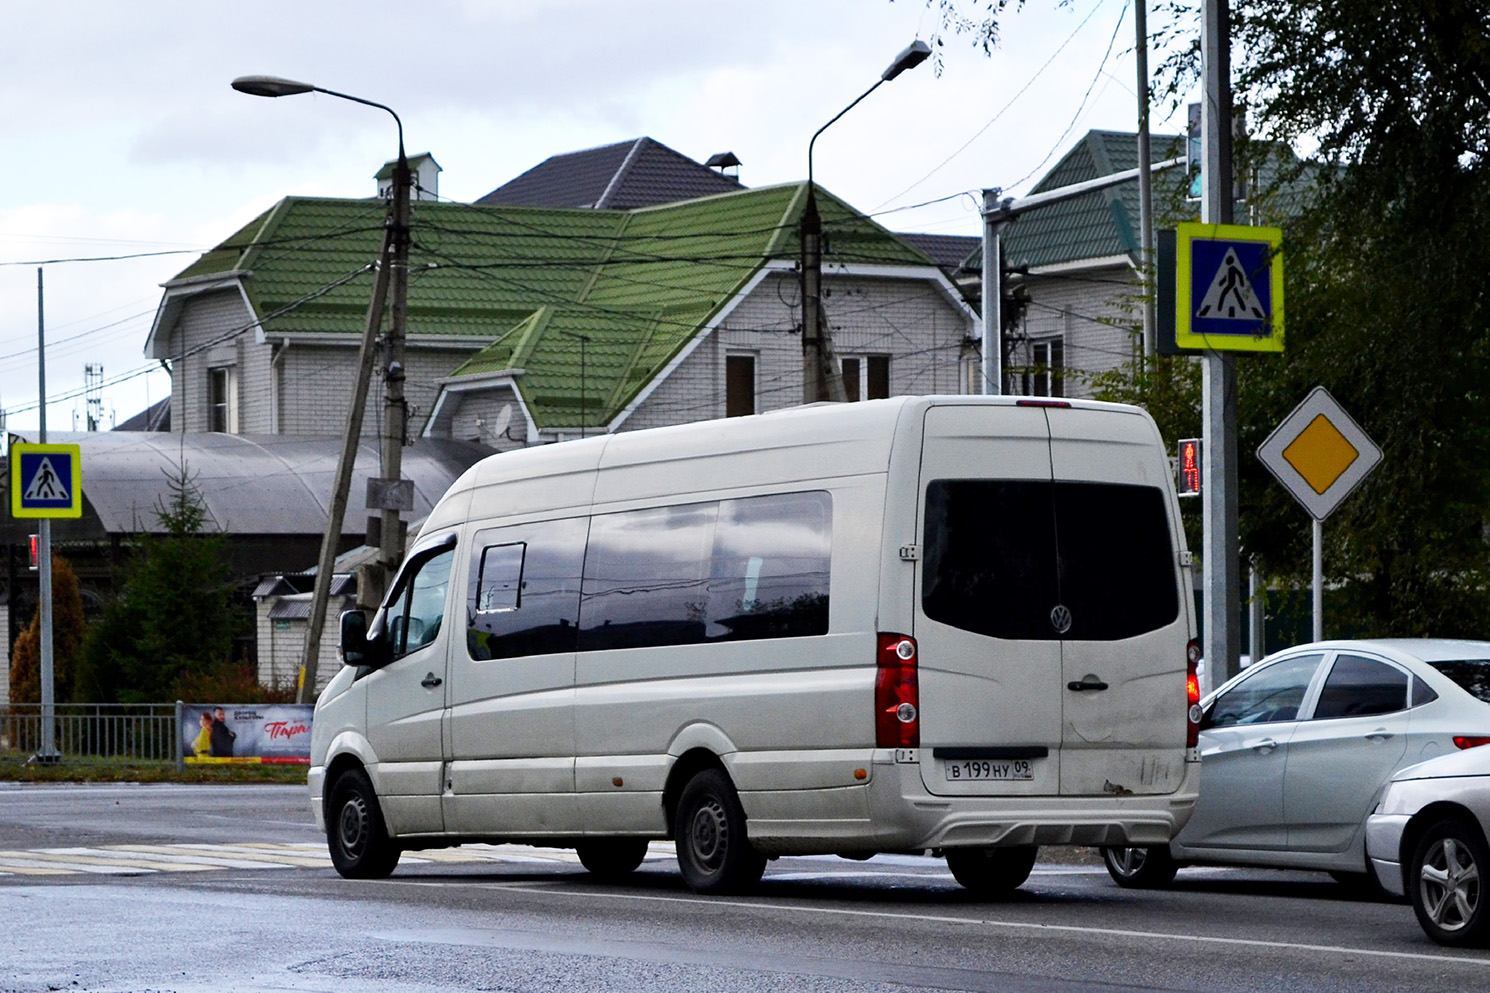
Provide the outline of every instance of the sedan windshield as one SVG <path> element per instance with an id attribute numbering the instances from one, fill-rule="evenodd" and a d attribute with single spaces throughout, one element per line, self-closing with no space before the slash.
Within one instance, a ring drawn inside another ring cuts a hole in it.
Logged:
<path id="1" fill-rule="evenodd" d="M 1452 680 L 1462 688 L 1482 701 L 1490 702 L 1490 659 L 1473 659 L 1471 660 L 1448 660 L 1430 661 L 1428 664 Z"/>

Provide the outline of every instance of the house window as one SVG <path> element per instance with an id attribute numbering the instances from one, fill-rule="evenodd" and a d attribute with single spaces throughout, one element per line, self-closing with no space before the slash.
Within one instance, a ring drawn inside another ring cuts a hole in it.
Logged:
<path id="1" fill-rule="evenodd" d="M 864 399 L 879 399 L 889 397 L 889 377 L 890 355 L 869 355 L 861 357 L 845 357 L 841 361 L 845 399 L 854 402 Z"/>
<path id="2" fill-rule="evenodd" d="M 238 433 L 238 412 L 236 370 L 232 365 L 208 369 L 208 430 L 213 432 L 228 433 Z"/>
<path id="3" fill-rule="evenodd" d="M 756 413 L 756 360 L 754 355 L 726 355 L 726 417 L 744 416 Z"/>
<path id="4" fill-rule="evenodd" d="M 1023 394 L 1029 396 L 1063 397 L 1064 341 L 1060 338 L 1051 338 L 1030 342 L 1030 364 L 1024 373 Z"/>

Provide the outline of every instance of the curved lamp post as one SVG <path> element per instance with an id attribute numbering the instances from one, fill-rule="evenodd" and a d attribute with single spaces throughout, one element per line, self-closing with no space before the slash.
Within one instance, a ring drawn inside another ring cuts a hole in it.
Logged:
<path id="1" fill-rule="evenodd" d="M 836 370 L 830 335 L 821 316 L 821 220 L 816 203 L 813 167 L 813 152 L 816 140 L 823 132 L 881 85 L 923 62 L 931 53 L 930 45 L 918 39 L 902 50 L 874 84 L 816 131 L 808 144 L 808 192 L 802 220 L 801 252 L 803 316 L 803 403 L 811 403 L 826 400 L 843 401 L 845 397 L 841 377 Z"/>
<path id="2" fill-rule="evenodd" d="M 249 75 L 232 80 L 233 89 L 253 96 L 278 97 L 315 92 L 386 110 L 398 126 L 399 148 L 394 177 L 391 211 L 379 257 L 376 280 L 359 355 L 359 366 L 316 575 L 297 699 L 300 703 L 314 702 L 321 639 L 351 479 L 384 308 L 391 284 L 392 312 L 387 340 L 384 429 L 381 441 L 381 481 L 369 487 L 370 509 L 381 509 L 380 570 L 364 570 L 359 576 L 359 600 L 379 599 L 386 580 L 402 559 L 403 539 L 399 510 L 412 508 L 412 486 L 402 484 L 401 458 L 406 426 L 403 361 L 407 306 L 407 263 L 409 244 L 409 190 L 411 177 L 404 145 L 402 122 L 397 113 L 384 104 L 302 82 L 273 76 Z"/>

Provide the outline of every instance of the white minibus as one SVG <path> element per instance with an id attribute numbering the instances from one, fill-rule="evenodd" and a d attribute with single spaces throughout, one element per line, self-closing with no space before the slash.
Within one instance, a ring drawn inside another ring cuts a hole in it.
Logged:
<path id="1" fill-rule="evenodd" d="M 699 893 L 732 892 L 755 883 L 770 858 L 788 854 L 939 853 L 964 887 L 991 895 L 1023 884 L 1040 845 L 1147 846 L 1167 843 L 1189 816 L 1198 790 L 1194 618 L 1189 563 L 1167 454 L 1151 417 L 1136 407 L 1077 401 L 958 396 L 905 396 L 623 433 L 493 455 L 467 470 L 431 512 L 375 615 L 343 614 L 340 669 L 317 702 L 309 780 L 314 811 L 344 877 L 388 875 L 403 851 L 485 841 L 572 847 L 590 872 L 619 879 L 641 865 L 649 840 L 672 839 L 685 882 Z"/>

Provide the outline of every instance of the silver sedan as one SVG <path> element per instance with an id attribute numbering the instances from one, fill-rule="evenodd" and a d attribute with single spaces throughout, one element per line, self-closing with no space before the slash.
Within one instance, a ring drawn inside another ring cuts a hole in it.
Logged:
<path id="1" fill-rule="evenodd" d="M 1401 768 L 1490 741 L 1490 643 L 1431 639 L 1317 642 L 1286 650 L 1253 665 L 1215 691 L 1202 703 L 1200 796 L 1191 819 L 1167 848 L 1104 848 L 1106 867 L 1118 884 L 1135 887 L 1165 885 L 1177 868 L 1189 864 L 1240 865 L 1328 871 L 1343 882 L 1370 885 L 1372 874 L 1365 855 L 1365 822 L 1386 782 Z"/>
<path id="2" fill-rule="evenodd" d="M 1480 747 L 1462 753 L 1444 756 L 1401 770 L 1387 786 L 1374 814 L 1368 819 L 1366 831 L 1367 850 L 1382 886 L 1398 896 L 1406 893 L 1425 932 L 1437 943 L 1453 946 L 1490 945 L 1490 908 L 1483 887 L 1490 874 L 1490 850 L 1486 841 L 1490 823 L 1490 747 Z"/>

